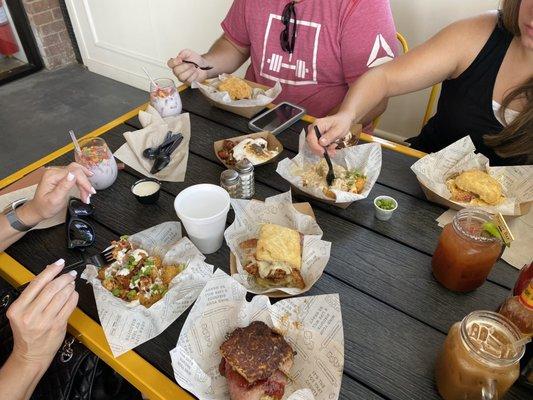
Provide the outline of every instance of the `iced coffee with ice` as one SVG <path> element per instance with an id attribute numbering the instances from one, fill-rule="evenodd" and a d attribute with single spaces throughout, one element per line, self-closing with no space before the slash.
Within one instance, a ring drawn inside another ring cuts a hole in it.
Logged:
<path id="1" fill-rule="evenodd" d="M 437 359 L 435 371 L 437 389 L 440 395 L 446 400 L 478 400 L 499 399 L 506 393 L 519 376 L 519 361 L 524 353 L 524 344 L 514 345 L 521 337 L 520 332 L 508 319 L 496 313 L 487 311 L 477 311 L 468 315 L 460 322 L 455 323 L 450 329 L 442 350 Z"/>

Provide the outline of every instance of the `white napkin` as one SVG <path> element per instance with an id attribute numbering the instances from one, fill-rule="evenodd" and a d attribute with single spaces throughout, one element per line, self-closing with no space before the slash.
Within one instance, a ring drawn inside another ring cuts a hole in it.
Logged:
<path id="1" fill-rule="evenodd" d="M 530 244 L 533 243 L 533 210 L 530 210 L 528 214 L 518 217 L 506 217 L 506 221 L 515 238 L 509 247 L 505 249 L 503 254 L 502 259 L 517 269 L 521 269 L 525 264 L 529 264 L 533 259 L 533 249 Z M 457 212 L 457 211 L 449 209 L 436 219 L 436 220 L 441 228 L 452 221 Z"/>
<path id="2" fill-rule="evenodd" d="M 186 172 L 190 137 L 190 123 L 189 114 L 185 113 L 177 116 L 162 118 L 159 114 L 153 107 L 149 105 L 146 111 L 139 111 L 139 120 L 143 128 L 139 130 L 130 132 L 130 131 L 123 133 L 127 142 L 117 150 L 114 155 L 126 164 L 137 171 L 148 177 L 155 178 L 162 181 L 177 182 L 184 181 Z M 179 132 L 184 136 L 183 140 L 178 149 L 173 152 L 169 165 L 159 172 L 154 175 L 149 172 L 154 161 L 146 159 L 142 156 L 142 152 L 148 147 L 155 147 L 161 144 L 169 130 L 174 133 Z"/>

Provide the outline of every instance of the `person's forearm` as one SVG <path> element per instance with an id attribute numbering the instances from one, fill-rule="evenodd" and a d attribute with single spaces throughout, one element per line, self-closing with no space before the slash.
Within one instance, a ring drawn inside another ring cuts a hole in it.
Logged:
<path id="1" fill-rule="evenodd" d="M 369 71 L 349 86 L 349 89 L 340 107 L 338 112 L 344 114 L 349 115 L 356 123 L 365 123 L 369 122 L 382 113 L 388 99 L 387 82 L 386 75 L 378 68 Z"/>
<path id="2" fill-rule="evenodd" d="M 39 381 L 50 364 L 30 362 L 12 353 L 6 362 L 0 369 L 0 399 L 23 400 L 29 399 Z"/>
<path id="3" fill-rule="evenodd" d="M 210 49 L 208 53 L 204 54 L 203 56 L 213 68 L 207 72 L 209 78 L 215 77 L 223 73 L 232 73 L 240 67 L 249 57 L 249 50 L 239 49 L 222 35 L 213 45 Z"/>
<path id="4" fill-rule="evenodd" d="M 0 213 L 0 252 L 4 250 L 23 236 L 24 236 L 25 232 L 21 232 L 12 228 L 6 216 L 2 213 Z M 33 209 L 31 201 L 16 209 L 16 213 L 19 219 L 25 224 L 31 226 L 38 224 L 42 220 Z"/>

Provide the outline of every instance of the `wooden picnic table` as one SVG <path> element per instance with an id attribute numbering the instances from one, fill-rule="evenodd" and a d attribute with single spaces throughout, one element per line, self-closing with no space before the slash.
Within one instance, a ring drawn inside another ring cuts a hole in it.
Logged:
<path id="1" fill-rule="evenodd" d="M 416 160 L 406 148 L 396 151 L 384 148 L 381 174 L 369 197 L 343 210 L 302 196 L 294 196 L 296 201 L 309 201 L 324 232 L 324 239 L 332 242 L 331 257 L 324 274 L 307 295 L 339 293 L 344 325 L 345 351 L 344 373 L 340 399 L 439 399 L 434 383 L 434 363 L 449 327 L 473 310 L 495 310 L 510 291 L 517 276 L 517 270 L 502 261 L 497 263 L 485 284 L 475 291 L 467 294 L 456 294 L 440 286 L 432 276 L 430 261 L 441 230 L 435 220 L 445 209 L 426 200 L 410 167 Z M 247 120 L 213 107 L 196 91 L 188 89 L 181 93 L 184 110 L 190 113 L 192 134 L 186 179 L 184 183 L 164 183 L 158 204 L 149 206 L 139 204 L 129 191 L 132 184 L 140 175 L 130 168 L 120 172 L 115 185 L 91 198 L 97 210 L 92 222 L 98 237 L 93 252 L 100 251 L 120 235 L 134 233 L 165 221 L 177 219 L 172 202 L 180 190 L 197 183 L 218 183 L 220 174 L 224 168 L 217 160 L 213 150 L 213 141 L 249 133 Z M 98 316 L 91 286 L 80 279 L 77 283 L 80 313 L 74 316 L 70 324 L 81 340 L 152 399 L 160 398 L 185 399 L 192 398 L 175 384 L 169 353 L 175 346 L 187 312 L 157 337 L 116 359 L 112 357 L 98 325 Z M 31 232 L 7 250 L 0 263 L 8 264 L 0 272 L 13 283 L 21 283 L 28 275 L 23 266 L 36 275 L 45 265 L 61 257 L 72 263 L 79 258 L 79 254 L 66 249 L 64 226 L 57 226 L 46 230 Z M 256 198 L 261 199 L 289 190 L 290 185 L 275 172 L 275 163 L 256 168 Z M 114 152 L 124 143 L 123 133 L 140 127 L 137 118 L 123 118 L 124 122 L 99 131 Z M 390 221 L 382 222 L 374 218 L 373 199 L 379 195 L 389 195 L 398 200 L 399 207 Z M 285 148 L 283 157 L 292 157 L 296 154 L 299 134 L 307 124 L 303 120 L 278 136 Z M 229 273 L 229 250 L 224 244 L 217 253 L 207 256 L 207 261 Z M 524 389 L 514 386 L 505 399 L 527 399 L 532 395 Z M 50 165 L 65 165 L 73 160 L 73 154 L 69 152 L 57 158 L 49 157 Z"/>

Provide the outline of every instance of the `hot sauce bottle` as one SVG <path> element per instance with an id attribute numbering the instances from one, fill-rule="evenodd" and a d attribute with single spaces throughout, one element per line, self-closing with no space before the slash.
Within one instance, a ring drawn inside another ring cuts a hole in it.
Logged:
<path id="1" fill-rule="evenodd" d="M 523 335 L 533 336 L 533 280 L 532 276 L 533 270 L 533 263 L 523 267 L 519 276 L 513 292 L 514 296 L 507 299 L 500 307 L 499 313 L 505 316 L 513 322 L 519 329 Z M 521 366 L 520 382 L 524 385 L 533 388 L 533 343 L 527 343 L 526 348 L 525 355 L 520 362 Z"/>

